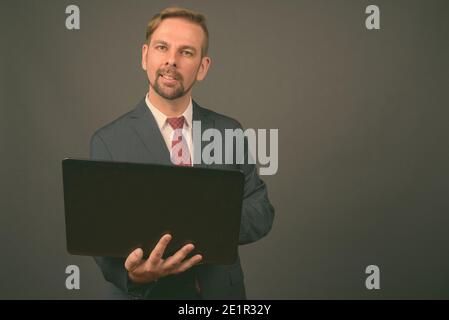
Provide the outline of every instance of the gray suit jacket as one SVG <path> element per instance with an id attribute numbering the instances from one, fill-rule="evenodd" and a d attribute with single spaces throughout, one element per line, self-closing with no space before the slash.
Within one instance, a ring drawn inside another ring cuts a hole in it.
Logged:
<path id="1" fill-rule="evenodd" d="M 129 280 L 127 272 L 124 266 L 124 259 L 108 257 L 94 257 L 101 270 L 105 279 L 120 290 L 115 293 L 117 298 L 158 299 L 195 299 L 194 274 L 198 279 L 201 285 L 203 299 L 246 299 L 242 270 L 239 257 L 233 265 L 198 265 L 179 275 L 165 277 L 154 283 L 142 285 L 133 283 Z M 136 108 L 96 131 L 91 138 L 90 149 L 91 159 L 162 164 L 172 165 L 168 150 L 155 120 L 143 98 Z M 239 241 L 241 245 L 254 242 L 263 237 L 270 231 L 274 217 L 274 208 L 269 202 L 265 184 L 258 176 L 255 165 L 246 163 L 231 165 L 209 165 L 201 164 L 197 166 L 239 169 L 243 171 L 245 176 L 244 196 Z M 193 101 L 193 121 L 201 121 L 201 132 L 210 128 L 215 128 L 221 131 L 223 138 L 225 129 L 241 128 L 240 123 L 233 119 L 201 107 Z M 149 198 L 149 208 L 151 208 L 151 203 Z M 203 146 L 209 142 L 203 142 Z"/>

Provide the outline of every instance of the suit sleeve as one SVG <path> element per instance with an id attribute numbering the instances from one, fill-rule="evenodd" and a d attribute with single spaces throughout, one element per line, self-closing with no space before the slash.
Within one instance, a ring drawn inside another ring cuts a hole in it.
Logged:
<path id="1" fill-rule="evenodd" d="M 101 270 L 106 281 L 110 282 L 127 294 L 135 298 L 147 298 L 157 283 L 145 284 L 136 284 L 131 281 L 128 276 L 128 273 L 124 266 L 125 260 L 124 258 L 109 257 L 94 257 L 94 260 Z M 90 144 L 90 158 L 93 160 L 113 160 L 112 154 L 108 149 L 106 144 L 99 134 L 97 133 L 92 136 Z"/>
<path id="2" fill-rule="evenodd" d="M 268 234 L 272 227 L 274 218 L 274 208 L 268 198 L 268 194 L 266 185 L 260 178 L 257 172 L 257 168 L 255 164 L 251 164 L 246 160 L 240 167 L 245 176 L 244 191 L 244 195 L 243 199 L 241 223 L 239 237 L 239 244 L 242 245 L 254 242 L 262 238 Z M 248 159 L 248 142 L 245 137 L 245 159 Z"/>

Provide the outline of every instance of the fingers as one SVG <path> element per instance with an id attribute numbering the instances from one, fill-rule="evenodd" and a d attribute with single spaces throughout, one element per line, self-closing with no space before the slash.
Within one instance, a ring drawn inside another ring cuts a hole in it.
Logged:
<path id="1" fill-rule="evenodd" d="M 131 271 L 135 269 L 138 265 L 142 263 L 143 251 L 141 248 L 139 248 L 130 253 L 125 262 L 125 266 L 126 270 Z"/>
<path id="2" fill-rule="evenodd" d="M 174 268 L 178 267 L 190 252 L 194 249 L 194 245 L 192 244 L 187 244 L 179 250 L 172 256 L 167 259 L 164 263 L 166 267 L 170 268 Z"/>
<path id="3" fill-rule="evenodd" d="M 185 261 L 177 268 L 176 272 L 179 273 L 183 272 L 187 270 L 202 261 L 202 256 L 198 254 L 191 258 Z"/>
<path id="4" fill-rule="evenodd" d="M 156 263 L 160 261 L 161 260 L 164 253 L 168 244 L 171 240 L 172 238 L 170 234 L 163 235 L 151 253 L 149 257 L 148 261 L 152 263 Z"/>

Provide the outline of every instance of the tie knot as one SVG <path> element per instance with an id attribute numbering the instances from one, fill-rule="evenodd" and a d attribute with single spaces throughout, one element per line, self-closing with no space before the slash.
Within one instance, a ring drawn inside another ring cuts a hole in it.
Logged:
<path id="1" fill-rule="evenodd" d="M 184 124 L 184 120 L 185 120 L 184 116 L 180 116 L 182 117 L 174 118 L 167 118 L 167 121 L 174 130 L 178 129 L 182 129 Z"/>

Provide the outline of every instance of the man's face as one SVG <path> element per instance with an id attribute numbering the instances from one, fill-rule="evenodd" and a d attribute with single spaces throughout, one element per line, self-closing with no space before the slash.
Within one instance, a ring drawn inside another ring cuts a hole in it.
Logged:
<path id="1" fill-rule="evenodd" d="M 142 67 L 146 72 L 152 89 L 160 96 L 169 100 L 173 100 L 190 93 L 193 85 L 196 81 L 200 81 L 204 79 L 207 73 L 210 62 L 210 57 L 201 57 L 201 50 L 203 42 L 205 36 L 202 28 L 198 25 L 181 18 L 169 18 L 162 21 L 152 35 L 149 44 L 144 44 L 142 50 Z"/>

